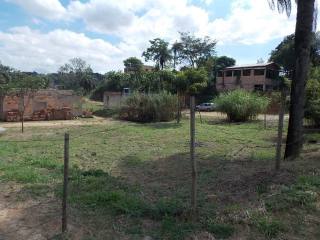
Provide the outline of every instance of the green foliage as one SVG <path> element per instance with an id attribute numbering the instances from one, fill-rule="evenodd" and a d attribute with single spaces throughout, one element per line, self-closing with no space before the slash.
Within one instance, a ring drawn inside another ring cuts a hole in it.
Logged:
<path id="1" fill-rule="evenodd" d="M 180 35 L 179 57 L 182 61 L 184 61 L 188 62 L 190 67 L 192 67 L 199 66 L 201 62 L 202 62 L 211 57 L 215 54 L 216 41 L 207 36 L 202 39 L 203 38 L 198 38 L 191 34 L 187 32 L 181 32 Z"/>
<path id="2" fill-rule="evenodd" d="M 218 109 L 222 112 L 226 113 L 229 121 L 239 122 L 243 121 L 247 121 L 256 117 L 260 113 L 264 112 L 267 108 L 270 100 L 266 97 L 240 89 L 221 94 L 215 101 Z"/>
<path id="3" fill-rule="evenodd" d="M 294 33 L 290 35 L 286 36 L 282 42 L 271 52 L 269 61 L 272 61 L 278 64 L 283 67 L 285 71 L 289 72 L 295 68 L 295 38 Z M 311 47 L 311 61 L 314 66 L 319 65 L 320 61 L 320 56 L 319 52 L 320 48 L 320 33 L 318 32 L 313 35 L 313 39 Z"/>
<path id="4" fill-rule="evenodd" d="M 178 73 L 175 81 L 175 85 L 178 90 L 182 92 L 185 92 L 191 95 L 195 95 L 200 93 L 207 85 L 208 80 L 208 76 L 206 71 L 204 68 L 196 69 L 190 68 L 185 70 Z"/>
<path id="5" fill-rule="evenodd" d="M 206 224 L 205 229 L 211 233 L 215 235 L 214 236 L 220 239 L 223 239 L 228 238 L 232 236 L 235 230 L 233 226 L 226 224 L 217 223 L 213 220 L 212 219 L 208 220 Z"/>
<path id="6" fill-rule="evenodd" d="M 309 190 L 304 187 L 298 185 L 296 186 L 288 187 L 284 187 L 280 192 L 267 198 L 266 202 L 265 204 L 268 211 L 285 211 L 294 208 L 298 207 L 300 208 L 302 207 L 306 209 L 311 209 L 313 208 L 316 201 L 317 200 L 316 195 L 314 192 Z"/>
<path id="7" fill-rule="evenodd" d="M 136 93 L 128 97 L 125 102 L 125 105 L 121 107 L 120 112 L 120 118 L 131 121 L 140 122 L 153 122 L 170 121 L 174 119 L 176 115 L 177 103 L 177 97 L 165 92 L 157 94 L 142 94 Z"/>
<path id="8" fill-rule="evenodd" d="M 159 69 L 163 70 L 167 62 L 171 60 L 172 58 L 171 53 L 168 47 L 169 45 L 169 43 L 159 38 L 154 38 L 156 39 L 152 40 L 149 41 L 151 45 L 147 50 L 143 52 L 142 56 L 144 57 L 146 61 L 154 61 L 158 65 Z"/>
<path id="9" fill-rule="evenodd" d="M 125 67 L 127 71 L 134 72 L 134 73 L 138 73 L 142 71 L 143 64 L 140 59 L 139 59 L 135 57 L 131 57 L 123 61 Z"/>
<path id="10" fill-rule="evenodd" d="M 71 89 L 81 93 L 86 94 L 88 93 L 95 88 L 96 84 L 95 78 L 92 70 L 90 66 L 83 60 L 79 58 L 74 58 L 69 60 L 69 62 L 60 67 L 58 74 L 59 74 L 59 78 L 60 78 L 65 89 Z"/>
<path id="11" fill-rule="evenodd" d="M 257 217 L 253 219 L 254 223 L 254 226 L 257 228 L 259 232 L 263 234 L 269 239 L 275 238 L 276 237 L 282 232 L 285 230 L 284 226 L 281 221 L 276 220 L 271 218 L 272 217 L 265 216 L 261 216 L 263 217 Z"/>
<path id="12" fill-rule="evenodd" d="M 179 221 L 175 218 L 173 217 L 167 216 L 162 220 L 161 227 L 161 233 L 162 239 L 167 239 L 184 240 L 186 236 L 190 235 L 190 234 L 194 231 L 195 227 L 192 223 L 188 222 L 183 222 Z"/>
<path id="13" fill-rule="evenodd" d="M 306 102 L 305 117 L 312 120 L 316 126 L 320 126 L 320 67 L 314 67 L 316 68 L 312 68 L 310 73 L 310 77 L 307 83 L 306 90 L 306 94 L 307 98 Z"/>

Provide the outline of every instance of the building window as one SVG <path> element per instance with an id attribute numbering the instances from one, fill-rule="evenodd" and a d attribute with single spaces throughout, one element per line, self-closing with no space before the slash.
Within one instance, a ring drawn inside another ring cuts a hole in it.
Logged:
<path id="1" fill-rule="evenodd" d="M 257 91 L 263 91 L 263 85 L 254 85 L 254 90 Z"/>
<path id="2" fill-rule="evenodd" d="M 251 69 L 247 69 L 243 70 L 243 76 L 250 76 L 251 74 Z"/>
<path id="3" fill-rule="evenodd" d="M 233 76 L 240 77 L 241 75 L 241 70 L 234 70 L 233 72 Z"/>
<path id="4" fill-rule="evenodd" d="M 254 75 L 257 76 L 261 76 L 265 74 L 265 70 L 263 69 L 255 69 L 254 71 Z"/>
<path id="5" fill-rule="evenodd" d="M 223 76 L 223 72 L 222 71 L 218 71 L 218 77 L 222 77 Z"/>
<path id="6" fill-rule="evenodd" d="M 278 71 L 269 69 L 267 69 L 266 76 L 267 78 L 272 79 L 276 79 L 277 78 L 279 74 L 278 75 Z"/>
<path id="7" fill-rule="evenodd" d="M 226 77 L 231 77 L 232 75 L 232 71 L 230 70 L 228 71 L 226 71 Z"/>

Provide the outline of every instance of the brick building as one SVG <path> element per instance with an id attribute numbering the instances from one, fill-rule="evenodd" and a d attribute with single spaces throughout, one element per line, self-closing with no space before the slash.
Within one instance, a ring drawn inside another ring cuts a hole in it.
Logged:
<path id="1" fill-rule="evenodd" d="M 47 89 L 45 90 L 40 90 L 33 95 L 34 96 L 25 97 L 24 101 L 26 106 L 24 116 L 24 120 L 66 120 L 71 119 L 75 116 L 78 116 L 82 114 L 82 100 L 81 96 L 76 95 L 72 90 L 65 90 Z M 10 94 L 0 98 L 0 120 L 7 121 L 19 121 L 21 117 L 21 101 L 18 96 Z"/>
<path id="2" fill-rule="evenodd" d="M 276 64 L 272 62 L 270 63 L 256 64 L 252 65 L 248 65 L 236 66 L 228 67 L 218 73 L 216 85 L 217 90 L 220 91 L 233 90 L 238 88 L 242 88 L 251 91 L 255 90 L 262 91 L 266 91 L 273 90 L 275 84 L 275 80 L 279 75 L 280 67 Z"/>

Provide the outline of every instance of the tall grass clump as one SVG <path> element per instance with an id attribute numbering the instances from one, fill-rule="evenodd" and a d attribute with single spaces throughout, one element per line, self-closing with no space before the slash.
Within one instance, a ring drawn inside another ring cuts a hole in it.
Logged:
<path id="1" fill-rule="evenodd" d="M 174 119 L 176 115 L 177 109 L 177 96 L 166 92 L 154 94 L 145 94 L 135 93 L 127 98 L 124 105 L 121 107 L 119 117 L 125 120 L 137 122 L 161 122 L 170 121 Z"/>
<path id="2" fill-rule="evenodd" d="M 265 112 L 270 102 L 269 98 L 250 92 L 240 89 L 221 94 L 215 101 L 217 105 L 218 110 L 222 112 L 227 114 L 228 120 L 234 122 L 240 122 L 247 121 L 253 119 L 260 113 Z"/>

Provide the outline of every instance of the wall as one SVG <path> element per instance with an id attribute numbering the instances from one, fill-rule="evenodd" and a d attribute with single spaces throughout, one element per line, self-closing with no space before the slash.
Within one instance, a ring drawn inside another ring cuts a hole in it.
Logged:
<path id="1" fill-rule="evenodd" d="M 51 89 L 47 90 L 40 90 L 31 96 L 26 96 L 24 100 L 26 108 L 25 109 L 24 120 L 44 120 L 49 118 L 48 114 L 49 115 L 56 120 L 60 114 L 59 118 L 63 118 L 63 111 L 68 113 L 70 117 L 82 115 L 82 98 L 76 95 L 73 91 L 69 90 L 60 90 Z M 8 120 L 8 115 L 18 115 L 21 110 L 20 103 L 21 105 L 21 100 L 18 96 L 14 95 L 6 95 L 2 101 L 0 100 L 1 109 L 0 116 L 2 120 Z M 17 122 L 20 119 L 16 119 Z M 14 118 L 18 118 L 17 116 Z"/>
<path id="2" fill-rule="evenodd" d="M 127 97 L 128 96 L 124 95 L 120 92 L 105 92 L 103 97 L 104 107 L 107 108 L 119 108 L 123 103 Z"/>

